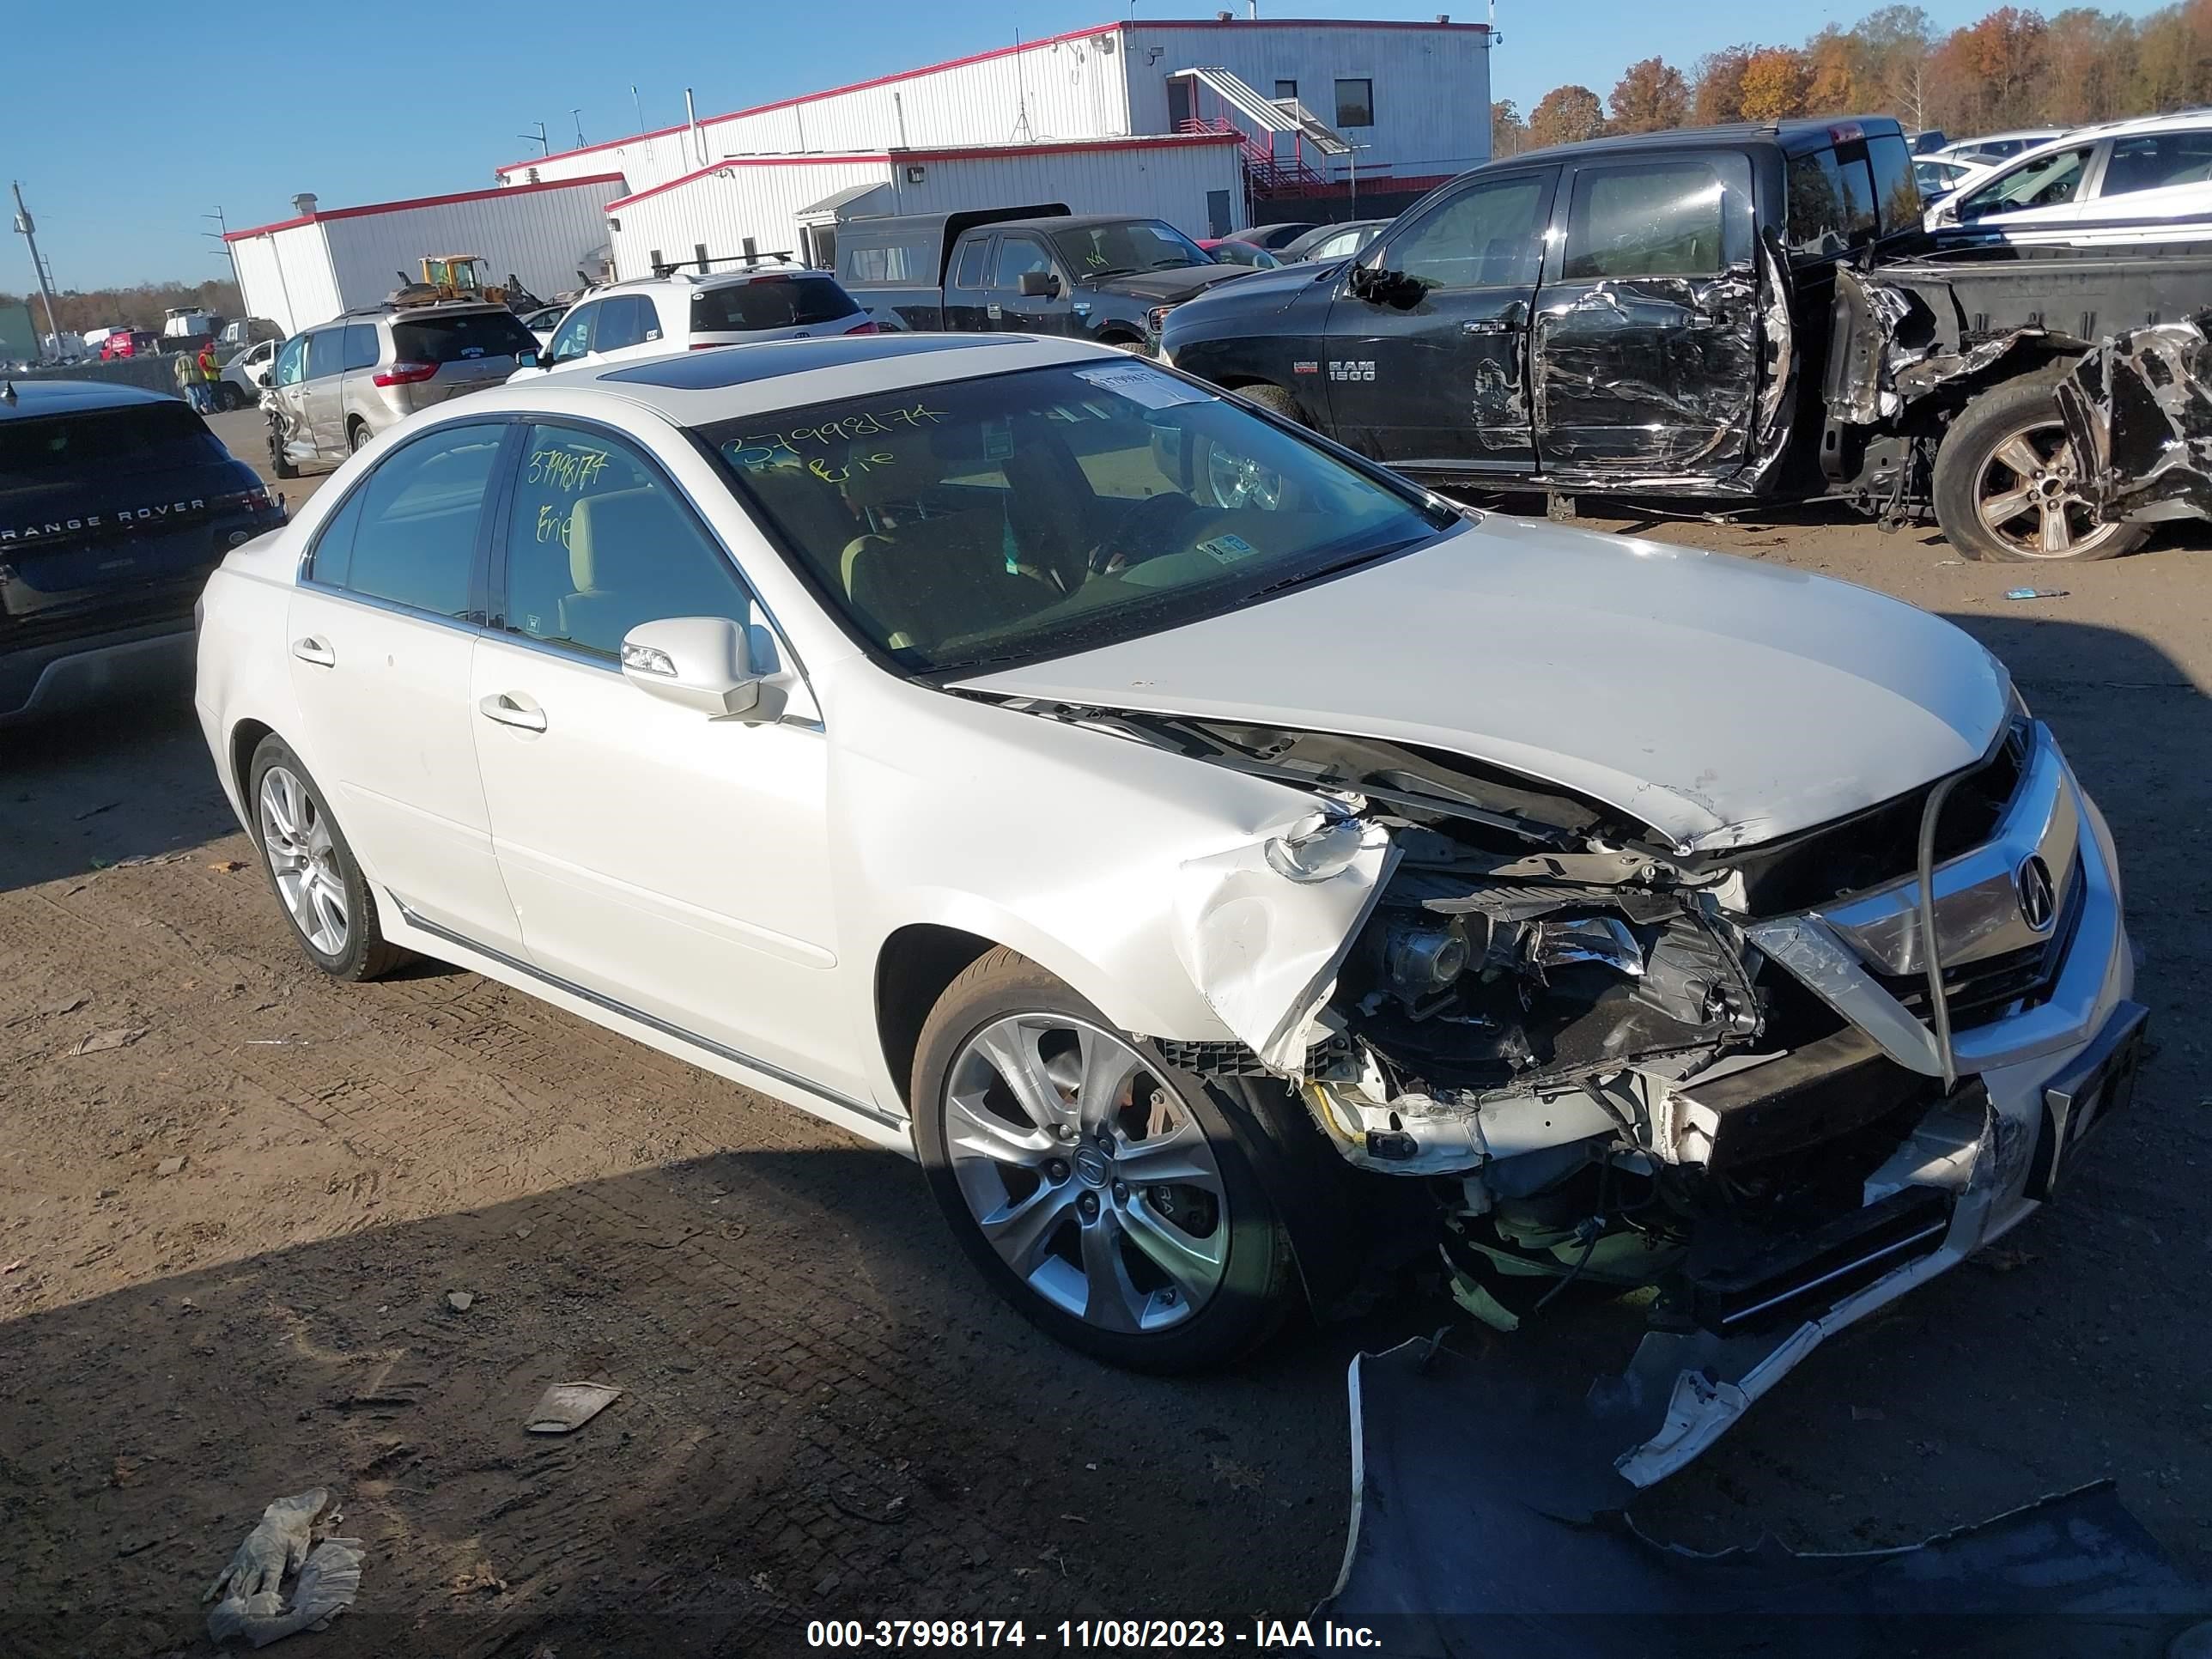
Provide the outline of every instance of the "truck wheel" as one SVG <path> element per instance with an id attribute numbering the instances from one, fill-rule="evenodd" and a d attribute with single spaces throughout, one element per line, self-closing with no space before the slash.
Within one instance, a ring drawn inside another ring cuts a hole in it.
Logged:
<path id="1" fill-rule="evenodd" d="M 1297 1302 L 1297 1285 L 1287 1228 L 1252 1156 L 1261 1132 L 1247 1120 L 1248 1102 L 1167 1062 L 1141 1040 L 1119 1032 L 1080 996 L 1034 963 L 1003 948 L 988 952 L 950 985 L 925 1024 L 917 1048 L 911 1095 L 917 1148 L 938 1203 L 967 1253 L 1000 1294 L 1044 1332 L 1091 1356 L 1129 1369 L 1171 1374 L 1225 1364 L 1263 1342 Z"/>
<path id="2" fill-rule="evenodd" d="M 2134 550 L 2149 532 L 2143 526 L 2100 524 L 2075 486 L 2078 467 L 2055 399 L 2058 373 L 2046 371 L 1999 385 L 1978 395 L 1954 421 L 1938 450 L 1933 471 L 1933 500 L 1937 520 L 1950 544 L 1966 558 L 1994 562 L 2091 561 L 2112 558 Z"/>

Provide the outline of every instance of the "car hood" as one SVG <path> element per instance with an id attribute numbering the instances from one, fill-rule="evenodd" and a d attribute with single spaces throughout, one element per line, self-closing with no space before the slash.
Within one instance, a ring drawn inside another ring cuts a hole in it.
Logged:
<path id="1" fill-rule="evenodd" d="M 1099 279 L 1082 285 L 1096 291 L 1118 295 L 1153 303 L 1180 301 L 1221 283 L 1252 274 L 1251 267 L 1211 263 Z"/>
<path id="2" fill-rule="evenodd" d="M 959 684 L 974 693 L 1355 735 L 1449 750 L 1595 799 L 1649 824 L 1685 854 L 1755 844 L 1820 825 L 1970 764 L 1985 752 L 2008 716 L 2012 691 L 2003 667 L 1971 637 L 1937 617 L 1866 589 L 1724 555 L 1489 517 L 1411 554 L 1159 634 Z"/>
<path id="3" fill-rule="evenodd" d="M 1187 329 L 1218 314 L 1242 316 L 1274 314 L 1288 307 L 1318 281 L 1335 274 L 1346 261 L 1342 258 L 1323 262 L 1301 262 L 1271 270 L 1255 270 L 1232 289 L 1207 293 L 1201 302 L 1176 313 L 1176 326 Z"/>

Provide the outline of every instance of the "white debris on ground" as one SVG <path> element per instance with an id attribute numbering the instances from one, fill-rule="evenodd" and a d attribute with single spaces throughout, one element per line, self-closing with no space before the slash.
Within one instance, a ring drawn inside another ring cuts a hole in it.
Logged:
<path id="1" fill-rule="evenodd" d="M 203 1603 L 222 1597 L 208 1615 L 209 1635 L 217 1646 L 237 1638 L 257 1650 L 302 1630 L 325 1628 L 331 1618 L 351 1605 L 358 1595 L 363 1547 L 361 1540 L 324 1536 L 340 1521 L 339 1511 L 330 1510 L 328 1489 L 317 1488 L 270 1503 L 228 1565 L 203 1594 Z M 285 1575 L 297 1569 L 288 1607 L 282 1587 Z"/>

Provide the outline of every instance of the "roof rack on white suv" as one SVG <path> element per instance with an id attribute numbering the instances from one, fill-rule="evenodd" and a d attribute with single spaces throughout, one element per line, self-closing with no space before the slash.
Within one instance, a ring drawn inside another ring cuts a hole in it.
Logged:
<path id="1" fill-rule="evenodd" d="M 592 290 L 572 306 L 553 334 L 538 370 L 519 369 L 517 378 L 579 364 L 595 364 L 695 349 L 787 338 L 876 332 L 876 325 L 830 273 L 793 264 L 720 271 L 679 272 L 626 279 Z"/>

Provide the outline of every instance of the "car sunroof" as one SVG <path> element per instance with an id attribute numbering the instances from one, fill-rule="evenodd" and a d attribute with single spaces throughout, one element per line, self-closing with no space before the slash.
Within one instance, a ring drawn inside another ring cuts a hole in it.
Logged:
<path id="1" fill-rule="evenodd" d="M 602 380 L 687 390 L 714 390 L 853 363 L 938 351 L 964 349 L 1013 343 L 1012 339 L 957 335 L 917 334 L 833 337 L 729 346 L 657 360 L 601 375 Z"/>

